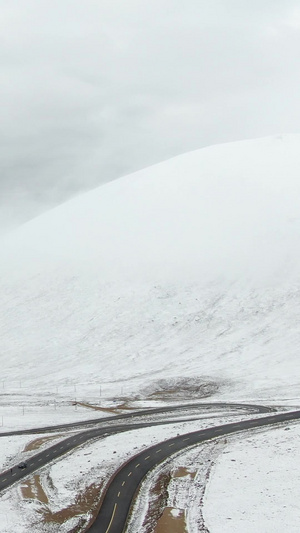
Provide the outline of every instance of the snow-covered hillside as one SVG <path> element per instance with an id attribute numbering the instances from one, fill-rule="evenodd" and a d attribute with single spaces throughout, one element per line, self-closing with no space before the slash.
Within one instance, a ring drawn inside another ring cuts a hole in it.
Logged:
<path id="1" fill-rule="evenodd" d="M 216 393 L 237 398 L 300 396 L 299 360 L 300 338 L 299 320 L 300 314 L 300 135 L 269 138 L 214 146 L 183 155 L 104 185 L 72 200 L 38 217 L 2 239 L 0 251 L 0 325 L 2 378 L 39 386 L 69 382 L 88 388 L 92 382 L 127 388 L 125 392 L 132 392 L 161 379 L 173 381 L 187 377 L 216 385 Z"/>

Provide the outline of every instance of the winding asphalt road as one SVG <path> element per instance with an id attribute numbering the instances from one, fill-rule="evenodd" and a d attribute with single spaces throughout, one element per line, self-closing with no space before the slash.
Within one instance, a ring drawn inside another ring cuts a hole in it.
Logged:
<path id="1" fill-rule="evenodd" d="M 252 419 L 240 422 L 227 424 L 178 436 L 151 447 L 136 456 L 122 467 L 114 477 L 110 483 L 104 496 L 102 504 L 98 515 L 95 521 L 88 531 L 91 533 L 122 533 L 125 527 L 130 507 L 137 489 L 139 485 L 147 473 L 154 467 L 173 454 L 190 446 L 206 441 L 210 439 L 237 432 L 269 425 L 300 419 L 300 411 L 294 411 L 264 417 L 256 419 Z"/>
<path id="2" fill-rule="evenodd" d="M 106 417 L 100 417 L 82 421 L 51 426 L 46 426 L 24 430 L 19 430 L 0 433 L 0 437 L 7 436 L 30 434 L 39 434 L 52 432 L 69 430 L 79 428 L 86 428 L 112 421 L 138 418 L 144 416 L 160 414 L 165 414 L 178 411 L 194 409 L 211 409 L 218 408 L 243 410 L 247 412 L 260 413 L 275 412 L 275 408 L 252 404 L 218 402 L 212 403 L 204 403 L 198 402 L 196 403 L 188 403 L 181 405 L 138 410 L 128 413 Z"/>
<path id="3" fill-rule="evenodd" d="M 124 529 L 131 502 L 138 486 L 149 470 L 174 453 L 187 447 L 215 437 L 255 427 L 277 423 L 300 418 L 300 411 L 295 411 L 219 426 L 202 430 L 177 437 L 161 443 L 148 449 L 131 460 L 117 473 L 109 485 L 104 497 L 99 514 L 90 529 L 91 533 L 121 533 Z M 0 474 L 0 492 L 39 469 L 92 439 L 108 436 L 108 435 L 151 426 L 163 425 L 197 419 L 195 414 L 190 418 L 180 419 L 176 418 L 156 421 L 150 420 L 142 421 L 140 417 L 172 413 L 198 408 L 203 410 L 221 408 L 231 409 L 260 414 L 273 411 L 273 408 L 249 404 L 203 403 L 193 403 L 163 408 L 149 409 L 116 416 L 101 418 L 69 424 L 19 431 L 0 433 L 0 436 L 43 433 L 50 431 L 73 429 L 93 424 L 97 426 L 68 437 L 27 459 L 27 467 L 23 470 L 17 465 Z M 112 422 L 122 422 L 124 423 L 105 425 Z"/>
<path id="4" fill-rule="evenodd" d="M 201 409 L 229 408 L 249 412 L 263 413 L 271 410 L 271 408 L 249 404 L 203 403 L 192 404 L 145 410 L 122 415 L 102 418 L 98 418 L 93 421 L 89 420 L 76 423 L 24 430 L 0 433 L 0 437 L 20 435 L 23 434 L 33 434 L 49 432 L 49 430 L 56 431 L 75 429 L 79 427 L 88 426 L 93 423 L 97 426 L 68 437 L 49 447 L 41 452 L 30 457 L 27 461 L 27 468 L 22 470 L 16 465 L 10 469 L 5 471 L 0 474 L 0 492 L 9 487 L 16 482 L 34 472 L 54 460 L 73 450 L 79 446 L 93 439 L 127 431 L 152 426 L 178 423 L 178 419 L 173 419 L 156 421 L 139 421 L 140 418 L 147 415 L 165 414 L 188 410 L 192 408 Z M 105 425 L 107 423 L 122 421 L 125 419 L 125 423 L 121 424 Z M 184 418 L 184 421 L 195 420 L 195 415 L 191 418 Z"/>

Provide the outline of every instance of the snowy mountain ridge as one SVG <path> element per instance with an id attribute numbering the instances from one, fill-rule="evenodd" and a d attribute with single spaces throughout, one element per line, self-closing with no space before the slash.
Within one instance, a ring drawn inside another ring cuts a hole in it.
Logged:
<path id="1" fill-rule="evenodd" d="M 133 392 L 153 380 L 187 378 L 191 377 L 217 384 L 218 394 L 252 397 L 299 394 L 298 366 L 300 299 L 299 273 L 300 197 L 300 135 L 289 135 L 215 146 L 185 154 L 107 184 L 74 199 L 29 222 L 2 239 L 1 254 L 0 306 L 1 362 L 3 375 L 25 376 L 20 367 L 25 364 L 27 379 L 37 384 L 71 379 L 76 383 L 106 382 L 111 384 L 123 382 Z"/>

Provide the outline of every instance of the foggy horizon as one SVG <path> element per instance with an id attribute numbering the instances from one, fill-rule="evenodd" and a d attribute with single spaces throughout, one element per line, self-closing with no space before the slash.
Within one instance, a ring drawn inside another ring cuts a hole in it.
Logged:
<path id="1" fill-rule="evenodd" d="M 111 180 L 185 152 L 215 144 L 279 134 L 299 132 L 298 103 L 299 74 L 297 53 L 300 39 L 300 9 L 296 0 L 258 2 L 210 0 L 180 2 L 176 0 L 153 1 L 150 6 L 135 0 L 116 2 L 88 0 L 83 4 L 77 0 L 63 2 L 27 0 L 0 1 L 2 52 L 1 83 L 0 87 L 2 116 L 1 127 L 0 233 L 15 226 L 76 195 Z"/>

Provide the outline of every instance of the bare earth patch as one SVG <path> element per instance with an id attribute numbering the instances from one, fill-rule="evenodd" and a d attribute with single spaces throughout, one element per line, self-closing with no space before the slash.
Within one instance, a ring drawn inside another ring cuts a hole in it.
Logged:
<path id="1" fill-rule="evenodd" d="M 40 475 L 35 475 L 21 483 L 21 492 L 23 499 L 37 501 L 41 504 L 38 510 L 41 521 L 41 525 L 49 524 L 51 526 L 59 526 L 71 519 L 77 516 L 78 520 L 77 525 L 70 533 L 74 533 L 83 531 L 82 527 L 89 527 L 91 522 L 93 521 L 98 512 L 100 503 L 99 496 L 103 485 L 96 484 L 92 484 L 86 488 L 85 492 L 77 494 L 74 502 L 69 506 L 54 513 L 51 509 L 49 499 L 44 489 L 41 484 Z"/>
<path id="2" fill-rule="evenodd" d="M 39 449 L 42 445 L 46 443 L 61 437 L 61 438 L 65 435 L 61 435 L 55 434 L 57 435 L 52 435 L 50 436 L 37 438 L 33 440 L 26 445 L 24 449 L 24 452 L 31 451 Z"/>
<path id="3" fill-rule="evenodd" d="M 213 395 L 218 391 L 221 385 L 220 383 L 209 381 L 211 380 L 203 380 L 196 378 L 175 378 L 171 379 L 160 379 L 151 383 L 143 392 L 143 398 L 147 397 L 149 398 L 166 401 L 193 400 L 211 397 Z"/>
<path id="4" fill-rule="evenodd" d="M 43 509 L 44 521 L 47 523 L 56 524 L 60 525 L 77 515 L 81 532 L 83 526 L 88 524 L 92 519 L 92 514 L 93 516 L 98 513 L 99 495 L 101 488 L 101 486 L 94 483 L 87 487 L 85 492 L 77 495 L 73 504 L 66 508 L 53 513 L 50 508 Z M 75 527 L 74 533 L 77 529 Z"/>
<path id="5" fill-rule="evenodd" d="M 168 495 L 167 490 L 170 480 L 170 476 L 169 472 L 162 472 L 157 478 L 154 485 L 151 489 L 151 498 L 149 498 L 149 502 L 148 509 L 143 525 L 145 533 L 153 533 L 159 519 L 160 518 L 167 503 Z M 125 531 L 129 531 L 128 529 Z"/>
<path id="6" fill-rule="evenodd" d="M 184 510 L 179 510 L 167 507 L 158 521 L 155 529 L 154 533 L 187 533 L 185 517 L 185 513 Z"/>
<path id="7" fill-rule="evenodd" d="M 98 406 L 83 402 L 76 402 L 75 406 L 76 405 L 79 405 L 86 408 L 92 409 L 98 411 L 106 412 L 114 414 L 120 414 L 122 411 L 131 410 L 134 408 L 128 406 L 124 403 L 112 408 L 106 407 L 108 408 Z"/>
<path id="8" fill-rule="evenodd" d="M 189 476 L 193 479 L 195 478 L 196 474 L 196 472 L 191 472 L 185 467 L 179 467 L 172 473 L 172 477 L 175 478 L 177 478 Z"/>
<path id="9" fill-rule="evenodd" d="M 25 499 L 32 499 L 37 500 L 44 504 L 48 504 L 48 498 L 40 482 L 40 475 L 35 475 L 30 478 L 25 480 L 22 484 L 21 489 L 22 497 Z"/>

